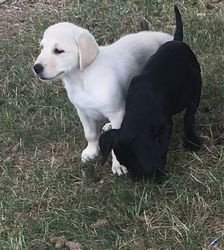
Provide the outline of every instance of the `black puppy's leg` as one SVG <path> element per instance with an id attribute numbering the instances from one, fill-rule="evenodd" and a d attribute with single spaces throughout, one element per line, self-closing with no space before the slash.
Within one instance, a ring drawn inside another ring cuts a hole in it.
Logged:
<path id="1" fill-rule="evenodd" d="M 160 163 L 159 166 L 160 166 L 157 170 L 156 177 L 161 178 L 165 177 L 167 173 L 167 171 L 165 168 L 166 164 L 167 154 L 169 147 L 171 137 L 173 126 L 173 121 L 171 116 L 170 118 L 167 122 L 167 124 L 160 136 L 161 153 L 162 155 L 160 159 Z"/>
<path id="2" fill-rule="evenodd" d="M 197 110 L 199 103 L 199 98 L 196 103 L 192 103 L 187 109 L 184 116 L 184 130 L 185 134 L 184 145 L 185 148 L 193 151 L 197 150 L 200 148 L 201 142 L 199 138 L 196 134 L 195 127 L 195 114 Z"/>

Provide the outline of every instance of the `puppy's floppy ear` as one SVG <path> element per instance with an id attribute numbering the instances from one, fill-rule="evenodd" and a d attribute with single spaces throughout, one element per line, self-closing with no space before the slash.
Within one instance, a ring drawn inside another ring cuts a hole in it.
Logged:
<path id="1" fill-rule="evenodd" d="M 90 64 L 94 61 L 99 51 L 99 48 L 97 43 L 93 36 L 86 30 L 87 31 L 82 31 L 79 35 L 76 42 L 77 42 L 77 44 L 79 52 L 79 58 L 80 70 L 82 71 Z"/>
<path id="2" fill-rule="evenodd" d="M 115 138 L 117 135 L 117 131 L 119 130 L 113 129 L 112 129 L 108 131 L 103 133 L 100 137 L 99 140 L 99 145 L 102 156 L 102 165 L 104 165 L 112 149 L 114 144 Z"/>
<path id="3" fill-rule="evenodd" d="M 135 138 L 134 138 L 130 146 L 131 149 L 137 160 L 142 167 L 145 172 L 149 175 L 153 175 L 159 162 L 160 156 L 160 148 L 159 143 L 153 141 L 148 138 L 144 135 L 139 135 Z"/>

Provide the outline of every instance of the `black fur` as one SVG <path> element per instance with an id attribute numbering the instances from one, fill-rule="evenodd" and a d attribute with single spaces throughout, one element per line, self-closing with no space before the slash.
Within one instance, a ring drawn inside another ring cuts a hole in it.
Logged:
<path id="1" fill-rule="evenodd" d="M 117 130 L 113 129 L 102 134 L 99 141 L 100 149 L 103 157 L 102 162 L 104 164 L 112 148 L 118 160 L 121 164 L 127 167 L 129 172 L 134 179 L 145 177 L 159 176 L 165 172 L 166 157 L 168 150 L 172 129 L 172 116 L 186 109 L 184 116 L 184 127 L 185 137 L 184 144 L 185 148 L 192 150 L 198 149 L 200 145 L 200 141 L 195 132 L 195 114 L 199 105 L 201 88 L 201 77 L 199 64 L 195 56 L 189 46 L 182 42 L 183 36 L 183 30 L 181 18 L 179 11 L 175 5 L 176 20 L 177 26 L 173 41 L 168 42 L 161 46 L 153 56 L 148 61 L 141 75 L 134 78 L 130 85 L 126 101 L 126 112 L 120 129 Z"/>
<path id="2" fill-rule="evenodd" d="M 179 10 L 175 4 L 174 8 L 176 20 L 176 28 L 174 36 L 174 40 L 184 41 L 183 40 L 183 26 L 180 12 L 179 11 Z"/>

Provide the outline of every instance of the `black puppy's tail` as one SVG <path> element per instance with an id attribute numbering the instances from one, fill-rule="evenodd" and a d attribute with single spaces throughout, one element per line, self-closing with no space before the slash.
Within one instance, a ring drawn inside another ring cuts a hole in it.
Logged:
<path id="1" fill-rule="evenodd" d="M 183 41 L 183 27 L 181 15 L 177 6 L 176 4 L 174 7 L 174 8 L 176 20 L 176 28 L 174 36 L 174 40 L 181 41 Z"/>

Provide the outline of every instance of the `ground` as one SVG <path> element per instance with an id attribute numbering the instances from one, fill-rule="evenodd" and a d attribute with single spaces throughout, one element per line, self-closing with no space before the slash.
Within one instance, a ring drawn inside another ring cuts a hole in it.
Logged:
<path id="1" fill-rule="evenodd" d="M 224 241 L 221 237 L 224 233 L 224 119 L 224 56 L 223 52 L 224 44 L 224 3 L 217 0 L 200 0 L 176 1 L 181 11 L 184 24 L 184 38 L 197 55 L 203 69 L 203 88 L 200 107 L 196 119 L 197 130 L 203 141 L 202 149 L 195 153 L 184 151 L 181 145 L 182 131 L 182 122 L 181 115 L 176 118 L 167 164 L 169 175 L 165 181 L 159 184 L 152 181 L 141 181 L 134 184 L 128 177 L 116 177 L 111 174 L 110 162 L 103 168 L 100 164 L 100 157 L 84 165 L 80 161 L 81 150 L 86 146 L 81 125 L 75 110 L 68 100 L 64 89 L 60 82 L 49 84 L 40 82 L 32 73 L 32 66 L 39 51 L 39 42 L 46 27 L 58 21 L 70 21 L 86 28 L 95 36 L 99 44 L 109 44 L 125 34 L 140 31 L 143 22 L 147 23 L 150 29 L 173 33 L 175 21 L 173 7 L 174 1 L 144 0 L 125 1 L 117 0 L 85 0 L 60 0 L 15 1 L 6 0 L 0 7 L 0 153 L 0 249 L 8 250 L 37 249 L 91 249 L 95 250 L 124 249 L 224 249 Z M 209 245 L 217 238 L 213 246 Z"/>

